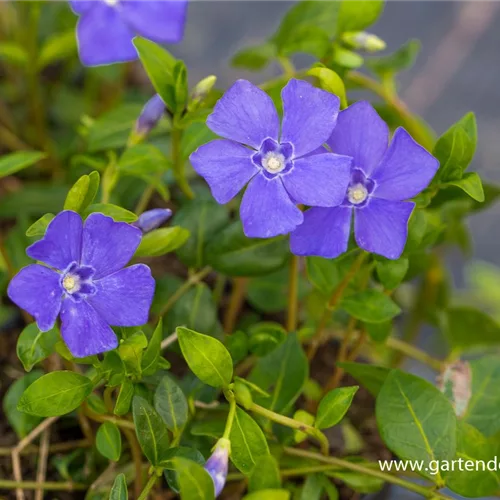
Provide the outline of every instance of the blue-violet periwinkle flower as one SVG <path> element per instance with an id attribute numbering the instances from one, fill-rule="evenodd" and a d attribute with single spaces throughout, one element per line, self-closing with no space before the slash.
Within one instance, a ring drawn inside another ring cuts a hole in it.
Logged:
<path id="1" fill-rule="evenodd" d="M 417 195 L 429 185 L 439 166 L 438 160 L 413 140 L 403 128 L 397 129 L 389 146 L 389 128 L 368 102 L 361 101 L 352 105 L 339 114 L 337 126 L 327 143 L 335 153 L 352 157 L 351 179 L 342 204 L 334 208 L 312 208 L 304 214 L 304 223 L 291 234 L 291 251 L 298 255 L 312 255 L 334 258 L 347 250 L 352 218 L 354 212 L 354 231 L 356 242 L 363 249 L 393 259 L 399 258 L 404 250 L 408 234 L 408 221 L 416 204 L 407 200 Z"/>
<path id="2" fill-rule="evenodd" d="M 163 209 L 159 208 L 149 210 L 141 214 L 138 218 L 138 220 L 133 223 L 134 226 L 139 228 L 143 233 L 147 233 L 158 228 L 166 222 L 171 216 L 173 212 L 169 209 Z"/>
<path id="3" fill-rule="evenodd" d="M 131 39 L 138 35 L 158 43 L 178 43 L 183 36 L 188 0 L 70 0 L 70 4 L 74 12 L 80 16 L 77 26 L 77 40 L 80 59 L 84 65 L 93 66 L 136 60 L 138 56 Z"/>
<path id="4" fill-rule="evenodd" d="M 221 204 L 229 202 L 248 183 L 240 208 L 240 213 L 244 231 L 247 236 L 264 238 L 289 233 L 303 222 L 303 215 L 297 204 L 327 207 L 337 206 L 343 201 L 349 180 L 351 158 L 334 154 L 323 149 L 320 154 L 311 155 L 328 140 L 336 124 L 339 107 L 339 98 L 304 81 L 291 79 L 282 90 L 283 118 L 280 134 L 280 119 L 271 98 L 257 87 L 245 80 L 239 80 L 232 85 L 217 103 L 212 114 L 207 118 L 207 124 L 212 131 L 224 138 L 212 141 L 198 148 L 190 157 L 191 163 L 198 174 L 205 178 L 215 199 Z"/>
<path id="5" fill-rule="evenodd" d="M 216 498 L 222 491 L 226 482 L 228 471 L 228 461 L 231 444 L 229 440 L 221 437 L 218 441 L 212 454 L 204 465 L 204 469 L 208 472 L 214 482 L 215 496 Z"/>
<path id="6" fill-rule="evenodd" d="M 138 264 L 124 268 L 134 254 L 141 241 L 142 233 L 138 228 L 123 222 L 118 222 L 100 213 L 92 213 L 84 223 L 79 215 L 72 211 L 63 211 L 51 221 L 44 237 L 27 249 L 28 256 L 46 265 L 32 264 L 22 269 L 11 281 L 8 288 L 8 295 L 15 304 L 24 309 L 34 317 L 40 330 L 47 331 L 53 327 L 59 314 L 61 319 L 61 334 L 71 353 L 76 357 L 84 357 L 104 352 L 117 347 L 118 342 L 111 326 L 138 326 L 147 323 L 155 286 L 149 267 L 143 264 Z"/>

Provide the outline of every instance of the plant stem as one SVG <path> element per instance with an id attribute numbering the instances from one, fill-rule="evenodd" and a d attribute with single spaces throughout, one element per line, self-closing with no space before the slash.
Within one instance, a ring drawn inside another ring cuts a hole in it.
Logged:
<path id="1" fill-rule="evenodd" d="M 230 298 L 229 304 L 226 310 L 223 323 L 225 332 L 229 334 L 233 332 L 240 311 L 244 301 L 248 279 L 246 278 L 237 277 L 233 279 L 233 287 Z"/>
<path id="2" fill-rule="evenodd" d="M 189 199 L 194 199 L 195 196 L 188 183 L 185 174 L 184 162 L 182 157 L 181 150 L 182 130 L 177 128 L 173 127 L 171 133 L 172 155 L 173 173 L 179 187 L 184 194 Z"/>
<path id="3" fill-rule="evenodd" d="M 443 366 L 443 362 L 439 360 L 434 358 L 428 354 L 424 351 L 402 340 L 393 337 L 389 337 L 386 342 L 387 347 L 393 349 L 426 365 L 430 367 L 439 372 L 442 371 Z"/>
<path id="4" fill-rule="evenodd" d="M 314 438 L 320 443 L 322 453 L 327 456 L 329 452 L 329 442 L 325 435 L 319 430 L 304 423 L 274 412 L 254 403 L 253 403 L 249 410 L 279 424 L 301 431 Z"/>
<path id="5" fill-rule="evenodd" d="M 0 489 L 14 489 L 19 488 L 25 490 L 35 490 L 41 488 L 45 490 L 58 491 L 65 491 L 86 490 L 89 486 L 84 484 L 79 483 L 65 482 L 47 482 L 25 481 L 18 482 L 18 481 L 0 479 Z"/>
<path id="6" fill-rule="evenodd" d="M 380 479 L 386 482 L 393 484 L 422 495 L 425 498 L 433 499 L 451 500 L 449 497 L 429 488 L 427 488 L 403 479 L 363 465 L 334 457 L 327 457 L 316 453 L 294 448 L 285 447 L 284 451 L 289 455 L 315 460 L 324 463 L 338 466 L 339 467 Z"/>
<path id="7" fill-rule="evenodd" d="M 223 436 L 222 437 L 229 440 L 236 411 L 236 401 L 234 395 L 231 391 L 224 391 L 224 395 L 229 403 L 229 411 Z"/>
<path id="8" fill-rule="evenodd" d="M 135 497 L 137 498 L 141 495 L 142 485 L 142 452 L 136 437 L 135 432 L 128 429 L 123 428 L 122 430 L 129 444 L 135 469 L 135 478 L 134 483 Z"/>
<path id="9" fill-rule="evenodd" d="M 289 275 L 288 292 L 288 300 L 287 321 L 286 326 L 289 333 L 297 330 L 298 316 L 298 293 L 299 271 L 299 259 L 296 255 L 292 255 L 290 261 Z"/>
<path id="10" fill-rule="evenodd" d="M 141 215 L 146 209 L 149 203 L 149 202 L 155 191 L 155 187 L 153 184 L 149 184 L 143 192 L 135 208 L 135 211 L 136 215 Z"/>
<path id="11" fill-rule="evenodd" d="M 148 497 L 151 490 L 154 486 L 158 478 L 158 476 L 154 475 L 152 475 L 149 479 L 144 489 L 138 498 L 138 500 L 146 500 Z"/>

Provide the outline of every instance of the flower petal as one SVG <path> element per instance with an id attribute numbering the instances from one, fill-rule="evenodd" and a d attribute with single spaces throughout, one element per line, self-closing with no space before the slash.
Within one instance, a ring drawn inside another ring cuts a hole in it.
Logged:
<path id="1" fill-rule="evenodd" d="M 248 237 L 269 238 L 282 234 L 286 234 L 295 229 L 303 220 L 303 214 L 293 203 L 285 189 L 279 175 L 270 179 L 260 174 L 252 179 L 243 197 L 240 209 L 240 214 L 243 225 L 244 232 Z"/>
<path id="2" fill-rule="evenodd" d="M 127 0 L 120 4 L 122 17 L 132 29 L 142 36 L 158 43 L 176 43 L 182 40 L 184 32 L 187 8 L 187 0 L 165 0 L 155 1 L 151 0 L 147 1 Z"/>
<path id="3" fill-rule="evenodd" d="M 339 111 L 340 101 L 337 96 L 313 86 L 310 83 L 292 78 L 282 90 L 283 109 L 283 119 L 281 139 L 281 143 L 290 142 L 294 147 L 294 156 L 297 158 L 313 151 L 326 142 L 333 132 Z"/>
<path id="4" fill-rule="evenodd" d="M 65 270 L 72 262 L 79 262 L 81 257 L 82 234 L 83 224 L 81 217 L 76 212 L 70 211 L 63 211 L 56 216 L 49 224 L 44 237 L 27 248 L 26 252 L 29 257 L 42 262 L 61 271 Z"/>
<path id="5" fill-rule="evenodd" d="M 103 277 L 111 274 L 123 268 L 131 259 L 140 243 L 142 235 L 141 231 L 137 228 L 129 224 L 122 222 L 116 222 L 111 218 L 99 213 L 93 213 L 86 220 L 83 232 L 82 257 L 81 262 L 82 265 L 92 266 L 96 271 L 93 279 L 97 280 Z"/>
<path id="6" fill-rule="evenodd" d="M 401 255 L 403 251 L 407 240 L 408 232 L 408 222 L 415 205 L 413 202 L 393 201 L 371 198 L 368 204 L 361 209 L 356 210 L 355 219 L 355 237 L 358 245 L 366 251 L 375 253 L 383 256 L 389 259 L 398 259 Z"/>
<path id="7" fill-rule="evenodd" d="M 93 1 L 94 5 L 82 13 L 77 25 L 77 38 L 80 61 L 87 66 L 95 66 L 129 61 L 137 59 L 137 53 L 132 43 L 133 33 L 122 19 L 117 8 L 100 1 Z"/>
<path id="8" fill-rule="evenodd" d="M 97 313 L 93 307 L 84 300 L 76 302 L 70 298 L 66 298 L 62 303 L 61 312 L 61 334 L 72 355 L 78 358 L 81 358 L 105 352 L 118 347 L 118 342 L 117 337 L 111 328 L 101 316 Z"/>
<path id="9" fill-rule="evenodd" d="M 340 206 L 331 208 L 314 207 L 304 213 L 304 223 L 293 232 L 290 237 L 290 246 L 291 250 L 295 255 L 316 256 L 328 258 L 334 258 L 345 252 L 348 247 L 352 214 L 352 208 Z"/>
<path id="10" fill-rule="evenodd" d="M 155 288 L 155 282 L 151 275 L 151 271 L 149 267 L 143 264 L 139 264 L 126 268 L 95 282 L 97 293 L 87 299 L 89 303 L 107 323 L 113 326 L 139 326 L 147 323 Z"/>
<path id="11" fill-rule="evenodd" d="M 87 11 L 95 2 L 95 0 L 69 0 L 69 3 L 72 10 L 75 14 L 80 15 Z"/>
<path id="12" fill-rule="evenodd" d="M 225 204 L 231 200 L 259 170 L 252 161 L 251 157 L 254 151 L 235 142 L 228 140 L 214 140 L 200 147 L 189 157 L 195 171 L 206 180 L 211 189 L 213 196 L 218 203 Z"/>
<path id="13" fill-rule="evenodd" d="M 389 136 L 389 130 L 386 124 L 380 117 L 372 106 L 367 101 L 359 101 L 339 113 L 337 125 L 328 143 L 334 153 L 351 156 L 354 160 L 353 166 L 361 168 L 368 177 L 379 162 L 387 149 Z"/>
<path id="14" fill-rule="evenodd" d="M 60 275 L 54 271 L 44 266 L 33 264 L 22 269 L 14 277 L 9 284 L 7 293 L 10 299 L 19 307 L 25 310 L 34 317 L 40 330 L 47 331 L 51 329 L 54 325 L 60 310 L 63 293 L 60 284 Z"/>
<path id="15" fill-rule="evenodd" d="M 340 205 L 344 200 L 350 180 L 350 166 L 352 161 L 350 157 L 328 153 L 309 156 L 294 160 L 294 167 L 290 172 L 282 176 L 285 187 L 292 199 L 299 203 L 312 206 L 330 207 Z"/>
<path id="16" fill-rule="evenodd" d="M 374 196 L 385 199 L 401 201 L 414 197 L 427 187 L 439 168 L 439 161 L 420 145 L 402 128 L 398 128 L 386 153 L 372 175 L 372 179 L 376 181 Z"/>
<path id="17" fill-rule="evenodd" d="M 263 141 L 267 138 L 278 139 L 280 125 L 278 115 L 271 98 L 263 91 L 248 81 L 244 80 L 237 80 L 225 93 L 216 104 L 212 113 L 208 117 L 206 122 L 210 129 L 220 136 L 258 149 Z"/>

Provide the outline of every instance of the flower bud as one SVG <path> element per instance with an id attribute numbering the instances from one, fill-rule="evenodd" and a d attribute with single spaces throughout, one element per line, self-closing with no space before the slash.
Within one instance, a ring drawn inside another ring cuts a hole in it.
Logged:
<path id="1" fill-rule="evenodd" d="M 471 388 L 472 378 L 469 362 L 460 360 L 446 366 L 444 371 L 438 379 L 438 386 L 443 393 L 451 400 L 455 410 L 456 415 L 459 417 L 463 416 L 468 407 L 472 392 Z"/>
<path id="2" fill-rule="evenodd" d="M 156 93 L 144 106 L 136 122 L 134 133 L 137 137 L 141 138 L 149 134 L 152 129 L 156 126 L 166 110 L 166 107 L 161 97 Z"/>
<path id="3" fill-rule="evenodd" d="M 147 233 L 153 230 L 158 228 L 162 225 L 171 217 L 172 213 L 171 209 L 163 209 L 159 208 L 149 210 L 143 213 L 139 216 L 138 220 L 133 223 L 134 226 L 139 228 L 143 233 Z"/>
<path id="4" fill-rule="evenodd" d="M 386 43 L 381 39 L 377 36 L 366 32 L 345 32 L 342 36 L 342 40 L 347 44 L 352 47 L 356 49 L 363 50 L 369 52 L 375 52 L 383 50 L 386 48 Z"/>
<path id="5" fill-rule="evenodd" d="M 192 110 L 196 109 L 201 102 L 206 98 L 216 83 L 217 77 L 213 75 L 210 75 L 199 82 L 194 88 L 191 95 L 191 101 L 189 105 L 189 109 Z"/>
<path id="6" fill-rule="evenodd" d="M 253 399 L 250 390 L 247 385 L 237 379 L 234 383 L 233 391 L 235 395 L 236 401 L 243 406 L 247 410 L 251 407 L 253 403 Z"/>
<path id="7" fill-rule="evenodd" d="M 203 467 L 209 474 L 214 482 L 215 492 L 215 497 L 217 497 L 222 491 L 226 482 L 228 471 L 228 462 L 231 444 L 229 440 L 221 437 L 217 442 L 213 452 Z"/>

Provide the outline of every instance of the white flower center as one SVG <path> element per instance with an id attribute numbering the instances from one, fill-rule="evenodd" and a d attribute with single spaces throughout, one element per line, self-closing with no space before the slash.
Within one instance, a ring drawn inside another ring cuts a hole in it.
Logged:
<path id="1" fill-rule="evenodd" d="M 119 2 L 119 0 L 103 0 L 106 4 L 113 7 L 117 5 Z"/>
<path id="2" fill-rule="evenodd" d="M 67 292 L 71 293 L 76 292 L 80 289 L 80 278 L 76 275 L 70 274 L 68 274 L 64 277 L 63 282 L 63 286 Z"/>
<path id="3" fill-rule="evenodd" d="M 284 156 L 282 154 L 273 152 L 267 153 L 262 162 L 264 168 L 269 172 L 274 174 L 279 172 L 283 170 L 286 165 Z"/>
<path id="4" fill-rule="evenodd" d="M 349 187 L 347 195 L 349 202 L 356 205 L 364 202 L 368 196 L 368 191 L 363 184 L 356 184 L 356 185 Z"/>

